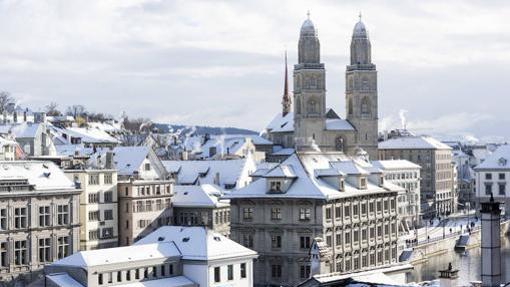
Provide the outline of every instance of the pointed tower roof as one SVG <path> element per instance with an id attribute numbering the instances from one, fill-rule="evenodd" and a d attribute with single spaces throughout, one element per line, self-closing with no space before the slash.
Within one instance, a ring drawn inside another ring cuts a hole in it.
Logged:
<path id="1" fill-rule="evenodd" d="M 353 38 L 368 38 L 368 34 L 365 26 L 361 19 L 362 18 L 361 11 L 359 15 L 359 20 L 355 25 L 353 32 Z"/>
<path id="2" fill-rule="evenodd" d="M 288 74 L 287 55 L 287 51 L 285 51 L 285 66 L 284 85 L 284 90 L 282 100 L 282 116 L 283 116 L 287 115 L 290 111 L 291 103 L 291 99 L 289 95 L 288 88 Z"/>
<path id="3" fill-rule="evenodd" d="M 307 35 L 314 36 L 316 35 L 316 31 L 315 27 L 313 23 L 310 19 L 310 13 L 308 10 L 307 14 L 307 18 L 303 23 L 301 27 L 301 35 Z"/>

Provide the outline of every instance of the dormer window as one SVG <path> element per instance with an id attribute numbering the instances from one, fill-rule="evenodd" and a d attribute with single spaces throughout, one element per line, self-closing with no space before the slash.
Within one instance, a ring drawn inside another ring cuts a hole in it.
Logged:
<path id="1" fill-rule="evenodd" d="M 362 189 L 366 189 L 367 187 L 367 178 L 365 177 L 361 177 L 360 180 L 360 188 Z"/>
<path id="2" fill-rule="evenodd" d="M 282 192 L 281 185 L 282 185 L 281 181 L 271 181 L 270 184 L 270 191 L 273 192 Z"/>

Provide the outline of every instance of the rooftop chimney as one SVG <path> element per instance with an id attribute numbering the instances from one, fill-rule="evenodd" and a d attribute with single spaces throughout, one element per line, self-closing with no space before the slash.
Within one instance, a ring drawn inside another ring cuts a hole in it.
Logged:
<path id="1" fill-rule="evenodd" d="M 445 270 L 440 270 L 439 272 L 440 274 L 439 279 L 440 283 L 439 286 L 444 287 L 457 287 L 457 280 L 459 276 L 458 275 L 459 270 L 457 269 L 453 269 L 451 262 L 450 262 L 447 269 Z"/>

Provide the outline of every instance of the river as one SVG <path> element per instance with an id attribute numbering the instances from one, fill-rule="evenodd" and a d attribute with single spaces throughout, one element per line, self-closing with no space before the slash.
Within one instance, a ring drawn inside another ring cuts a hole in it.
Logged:
<path id="1" fill-rule="evenodd" d="M 439 271 L 447 268 L 449 262 L 452 262 L 453 267 L 459 269 L 459 275 L 458 284 L 464 286 L 470 285 L 469 282 L 474 281 L 480 281 L 481 267 L 481 251 L 479 247 L 468 250 L 465 254 L 461 254 L 454 251 L 430 258 L 427 262 L 416 265 L 414 270 L 407 274 L 407 282 L 416 282 L 427 281 L 437 279 L 439 275 Z M 502 278 L 503 282 L 510 282 L 510 242 L 509 238 L 505 236 L 502 240 L 502 252 L 501 256 L 502 260 Z"/>

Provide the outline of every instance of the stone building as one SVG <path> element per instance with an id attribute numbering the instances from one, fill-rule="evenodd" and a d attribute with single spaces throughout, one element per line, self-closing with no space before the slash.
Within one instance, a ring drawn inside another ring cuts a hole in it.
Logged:
<path id="1" fill-rule="evenodd" d="M 325 245 L 331 249 L 331 254 L 320 273 L 340 272 L 345 273 L 375 268 L 395 263 L 398 259 L 397 241 L 398 237 L 396 199 L 398 191 L 387 186 L 381 170 L 360 158 L 352 159 L 339 152 L 325 152 L 303 151 L 291 156 L 277 166 L 255 172 L 253 182 L 245 188 L 232 191 L 224 197 L 231 200 L 231 238 L 247 247 L 256 250 L 260 256 L 255 265 L 255 284 L 261 286 L 273 285 L 290 286 L 309 278 L 311 270 L 309 253 L 312 242 L 318 238 L 322 239 Z"/>
<path id="2" fill-rule="evenodd" d="M 45 267 L 46 281 L 46 286 L 53 287 L 69 287 L 132 286 L 160 286 L 183 287 L 218 286 L 249 287 L 253 286 L 253 261 L 257 256 L 256 252 L 244 247 L 221 235 L 201 227 L 166 226 L 160 228 L 135 244 L 131 246 L 79 252 Z"/>
<path id="3" fill-rule="evenodd" d="M 399 217 L 399 232 L 402 234 L 408 234 L 408 233 L 421 225 L 420 178 L 421 180 L 420 171 L 421 167 L 418 165 L 406 160 L 382 160 L 378 161 L 372 161 L 373 165 L 379 168 L 383 171 L 386 182 L 395 184 L 401 188 L 397 197 L 397 209 Z"/>
<path id="4" fill-rule="evenodd" d="M 64 174 L 53 162 L 35 161 L 2 161 L 0 167 L 0 282 L 8 282 L 13 280 L 29 282 L 36 278 L 38 273 L 44 265 L 74 253 L 79 249 L 79 195 L 81 191 Z"/>
<path id="5" fill-rule="evenodd" d="M 401 159 L 410 161 L 421 166 L 421 190 L 422 214 L 426 217 L 430 217 L 449 214 L 457 211 L 457 198 L 455 166 L 452 161 L 452 149 L 447 145 L 442 143 L 431 137 L 425 136 L 413 136 L 392 139 L 379 143 L 379 158 L 382 160 L 392 160 Z"/>
<path id="6" fill-rule="evenodd" d="M 80 250 L 88 250 L 114 247 L 118 246 L 118 210 L 117 179 L 117 171 L 114 169 L 112 155 L 110 152 L 107 156 L 109 163 L 101 167 L 84 164 L 74 164 L 63 170 L 67 177 L 79 185 L 83 191 L 80 196 Z"/>
<path id="7" fill-rule="evenodd" d="M 510 192 L 509 188 L 510 184 L 510 145 L 502 145 L 490 155 L 480 164 L 474 168 L 475 176 L 475 183 L 476 201 L 479 209 L 480 202 L 490 201 L 491 194 L 496 201 L 504 203 L 505 214 L 510 213 Z"/>
<path id="8" fill-rule="evenodd" d="M 326 108 L 326 93 L 325 68 L 320 57 L 320 44 L 316 29 L 311 20 L 307 18 L 302 25 L 298 45 L 298 63 L 294 67 L 294 91 L 293 112 L 289 111 L 290 98 L 285 88 L 282 102 L 283 110 L 270 123 L 266 128 L 267 138 L 277 145 L 287 148 L 295 148 L 306 147 L 313 143 L 322 151 L 342 151 L 350 155 L 354 155 L 357 147 L 366 150 L 373 159 L 377 159 L 378 117 L 377 75 L 376 67 L 371 61 L 371 46 L 365 26 L 361 20 L 355 25 L 352 37 L 350 53 L 351 59 L 346 71 L 346 119 L 341 119 L 335 111 Z M 284 84 L 287 86 L 287 77 Z"/>
<path id="9" fill-rule="evenodd" d="M 228 237 L 230 233 L 230 207 L 229 200 L 220 199 L 224 192 L 216 186 L 207 184 L 201 185 L 175 185 L 172 200 L 172 205 L 174 221 L 174 225 L 181 226 L 204 226 L 216 232 Z"/>

